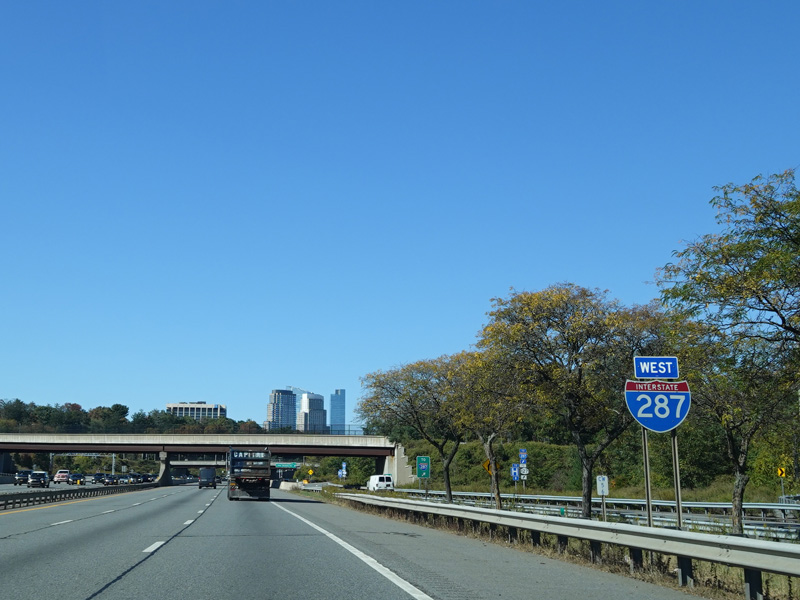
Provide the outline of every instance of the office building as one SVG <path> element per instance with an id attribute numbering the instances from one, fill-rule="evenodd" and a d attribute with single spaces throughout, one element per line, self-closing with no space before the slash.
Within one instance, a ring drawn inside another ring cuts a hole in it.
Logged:
<path id="1" fill-rule="evenodd" d="M 330 395 L 330 433 L 336 435 L 344 435 L 347 433 L 346 428 L 346 414 L 345 393 L 345 389 L 336 389 L 334 393 Z"/>
<path id="2" fill-rule="evenodd" d="M 298 432 L 306 432 L 323 433 L 327 432 L 327 412 L 324 408 L 324 398 L 322 395 L 310 393 L 303 393 L 301 397 L 301 409 L 297 416 L 296 427 Z"/>
<path id="3" fill-rule="evenodd" d="M 280 389 L 276 389 L 271 391 L 267 408 L 267 413 L 266 430 L 273 430 L 287 428 L 294 429 L 296 425 L 297 414 L 296 399 L 296 394 L 290 390 Z"/>
<path id="4" fill-rule="evenodd" d="M 198 402 L 192 403 L 181 402 L 177 403 L 168 403 L 165 411 L 179 417 L 189 417 L 197 420 L 206 419 L 226 418 L 227 410 L 226 405 L 214 404 L 208 404 L 205 402 Z"/>

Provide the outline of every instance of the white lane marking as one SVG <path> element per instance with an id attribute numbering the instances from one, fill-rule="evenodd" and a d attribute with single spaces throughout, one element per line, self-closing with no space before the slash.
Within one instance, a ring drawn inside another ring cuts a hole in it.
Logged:
<path id="1" fill-rule="evenodd" d="M 153 544 L 147 548 L 143 550 L 144 553 L 148 553 L 154 551 L 166 543 L 165 541 L 161 541 Z"/>
<path id="2" fill-rule="evenodd" d="M 272 505 L 288 513 L 321 533 L 351 553 L 393 583 L 399 587 L 413 598 L 420 600 L 434 600 L 432 598 L 414 586 L 409 582 L 403 579 L 372 557 L 364 553 L 348 543 L 310 521 L 276 503 L 272 503 Z"/>
<path id="3" fill-rule="evenodd" d="M 184 525 L 188 525 L 194 522 L 194 519 L 190 519 L 192 520 L 187 520 L 184 524 Z"/>
<path id="4" fill-rule="evenodd" d="M 106 510 L 108 511 L 103 511 L 102 515 L 103 514 L 106 514 L 111 513 L 116 511 L 114 510 Z"/>
<path id="5" fill-rule="evenodd" d="M 64 521 L 59 522 L 55 523 L 50 524 L 52 525 L 57 525 L 69 523 L 73 521 L 74 520 L 66 520 Z"/>
<path id="6" fill-rule="evenodd" d="M 204 512 L 203 510 L 199 510 L 198 513 L 198 514 L 202 514 Z"/>
<path id="7" fill-rule="evenodd" d="M 211 505 L 209 502 L 208 504 L 204 505 L 207 507 Z"/>
<path id="8" fill-rule="evenodd" d="M 131 506 L 137 506 L 141 505 L 141 503 L 135 503 Z"/>

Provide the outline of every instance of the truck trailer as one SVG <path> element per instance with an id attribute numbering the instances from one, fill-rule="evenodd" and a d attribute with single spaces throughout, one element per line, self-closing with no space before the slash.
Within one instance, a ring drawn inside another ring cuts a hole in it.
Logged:
<path id="1" fill-rule="evenodd" d="M 228 454 L 229 480 L 227 495 L 229 500 L 239 500 L 243 498 L 252 498 L 260 500 L 269 500 L 270 496 L 271 478 L 272 469 L 271 464 L 271 453 L 267 447 L 262 450 L 239 449 L 231 447 Z"/>

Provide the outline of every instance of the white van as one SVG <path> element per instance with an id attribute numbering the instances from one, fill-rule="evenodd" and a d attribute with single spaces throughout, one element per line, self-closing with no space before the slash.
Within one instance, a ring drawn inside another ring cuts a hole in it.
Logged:
<path id="1" fill-rule="evenodd" d="M 372 475 L 367 482 L 367 488 L 369 491 L 384 490 L 394 490 L 393 480 L 391 474 L 383 474 L 381 475 Z"/>

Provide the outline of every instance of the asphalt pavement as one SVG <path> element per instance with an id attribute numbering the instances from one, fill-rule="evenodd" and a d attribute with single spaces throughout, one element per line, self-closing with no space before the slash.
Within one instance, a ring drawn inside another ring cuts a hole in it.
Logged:
<path id="1" fill-rule="evenodd" d="M 579 598 L 629 600 L 686 600 L 684 593 L 526 552 L 399 521 L 390 520 L 273 489 L 273 501 L 227 501 L 224 487 L 200 489 L 181 485 L 0 512 L 0 568 L 3 597 L 19 600 L 37 600 L 53 595 L 61 600 L 190 599 L 240 600 L 253 598 L 313 600 L 398 599 L 484 600 L 489 598 L 567 600 Z"/>

